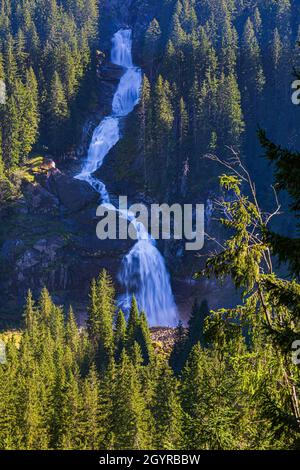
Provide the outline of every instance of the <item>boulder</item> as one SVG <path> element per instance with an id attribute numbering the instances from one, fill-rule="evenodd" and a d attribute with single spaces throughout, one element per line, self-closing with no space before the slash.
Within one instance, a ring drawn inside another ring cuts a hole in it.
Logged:
<path id="1" fill-rule="evenodd" d="M 16 257 L 21 254 L 24 250 L 25 245 L 23 240 L 21 239 L 7 239 L 9 240 L 5 240 L 2 246 L 0 253 L 1 257 L 6 261 L 12 262 Z"/>
<path id="2" fill-rule="evenodd" d="M 55 236 L 53 236 L 48 238 L 38 240 L 38 241 L 34 244 L 33 249 L 44 255 L 42 256 L 45 257 L 50 261 L 54 261 L 57 251 L 62 248 L 66 245 L 66 242 L 63 237 Z"/>
<path id="3" fill-rule="evenodd" d="M 39 264 L 41 259 L 40 253 L 36 250 L 32 249 L 27 249 L 23 254 L 18 260 L 16 263 L 18 270 L 22 272 L 23 271 L 33 267 Z"/>
<path id="4" fill-rule="evenodd" d="M 111 63 L 107 63 L 99 68 L 99 70 L 98 75 L 101 81 L 105 81 L 114 83 L 116 85 L 118 84 L 120 79 L 124 73 L 124 68 Z"/>
<path id="5" fill-rule="evenodd" d="M 55 195 L 63 206 L 70 212 L 76 212 L 93 203 L 97 202 L 99 199 L 99 195 L 87 182 L 79 180 L 64 174 L 57 169 L 53 169 L 48 173 L 47 182 L 47 186 L 51 192 Z"/>
<path id="6" fill-rule="evenodd" d="M 23 194 L 28 208 L 31 212 L 36 213 L 53 213 L 58 210 L 59 202 L 57 198 L 43 187 L 40 183 L 31 184 L 31 183 L 25 186 L 23 190 Z"/>

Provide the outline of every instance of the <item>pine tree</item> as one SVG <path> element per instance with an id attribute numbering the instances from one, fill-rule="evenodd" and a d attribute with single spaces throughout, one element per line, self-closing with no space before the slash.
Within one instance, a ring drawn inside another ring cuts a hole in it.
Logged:
<path id="1" fill-rule="evenodd" d="M 100 384 L 95 365 L 93 364 L 90 369 L 89 373 L 84 382 L 82 390 L 83 402 L 82 416 L 81 417 L 80 428 L 81 438 L 81 449 L 98 450 L 103 437 L 102 436 L 103 431 L 102 426 L 103 417 L 101 413 L 100 402 Z"/>
<path id="2" fill-rule="evenodd" d="M 159 76 L 155 87 L 154 98 L 154 130 L 156 137 L 157 146 L 156 148 L 155 165 L 160 167 L 164 166 L 165 170 L 158 179 L 156 189 L 163 187 L 164 184 L 168 184 L 165 181 L 170 164 L 170 155 L 172 147 L 171 135 L 175 117 L 171 99 L 171 90 L 169 82 L 163 80 L 162 76 Z"/>
<path id="3" fill-rule="evenodd" d="M 178 450 L 183 448 L 183 433 L 182 429 L 183 415 L 180 402 L 178 387 L 178 383 L 173 374 L 171 368 L 164 364 L 161 369 L 156 385 L 153 406 L 153 414 L 155 422 L 154 444 L 155 449 L 170 450 Z"/>
<path id="4" fill-rule="evenodd" d="M 185 363 L 186 359 L 186 331 L 183 326 L 182 321 L 179 321 L 176 331 L 175 335 L 175 339 L 169 362 L 173 370 L 176 375 L 180 374 L 181 371 Z"/>
<path id="5" fill-rule="evenodd" d="M 41 320 L 46 323 L 50 321 L 50 319 L 53 309 L 53 303 L 49 293 L 46 287 L 43 287 L 43 288 L 40 295 L 39 302 L 39 309 Z"/>
<path id="6" fill-rule="evenodd" d="M 149 412 L 146 407 L 137 373 L 134 367 L 123 350 L 121 361 L 117 371 L 115 394 L 113 402 L 113 418 L 114 450 L 136 450 L 147 449 L 151 446 L 150 437 L 148 432 L 149 420 Z"/>
<path id="7" fill-rule="evenodd" d="M 14 53 L 14 40 L 11 34 L 9 34 L 6 41 L 4 53 L 4 61 L 6 80 L 7 90 L 8 94 L 13 93 L 15 83 L 18 77 L 17 65 Z"/>
<path id="8" fill-rule="evenodd" d="M 18 370 L 19 352 L 13 340 L 12 340 L 5 344 L 7 365 L 0 365 L 0 450 L 11 450 L 20 448 L 20 442 L 22 434 L 22 430 L 17 426 L 20 419 L 20 411 L 18 408 L 18 394 L 20 387 L 20 379 L 18 375 Z"/>
<path id="9" fill-rule="evenodd" d="M 221 78 L 219 90 L 220 97 L 219 102 L 221 115 L 220 115 L 223 137 L 223 143 L 228 142 L 228 144 L 238 150 L 241 144 L 241 136 L 245 127 L 241 106 L 241 93 L 240 93 L 236 77 L 232 74 L 226 76 L 222 75 Z"/>
<path id="10" fill-rule="evenodd" d="M 233 191 L 234 197 L 229 204 L 225 203 L 226 207 L 230 214 L 230 218 L 221 219 L 221 223 L 231 230 L 232 235 L 225 243 L 225 249 L 207 261 L 206 272 L 209 276 L 212 272 L 218 277 L 231 276 L 236 286 L 244 289 L 244 303 L 234 309 L 221 309 L 213 314 L 211 321 L 211 329 L 220 346 L 220 341 L 229 346 L 229 352 L 233 346 L 236 350 L 242 347 L 241 327 L 252 327 L 257 333 L 263 328 L 267 335 L 267 340 L 281 358 L 290 353 L 291 345 L 296 337 L 295 322 L 299 318 L 298 305 L 298 299 L 300 295 L 300 288 L 296 281 L 289 281 L 278 278 L 273 270 L 271 258 L 272 245 L 267 242 L 269 215 L 263 212 L 258 203 L 253 183 L 247 171 L 240 165 L 241 172 L 234 176 L 230 175 L 224 175 L 220 177 L 221 187 L 227 191 Z M 282 360 L 278 372 L 282 379 L 282 388 L 271 392 L 265 389 L 261 393 L 264 398 L 264 414 L 273 424 L 281 422 L 282 430 L 290 435 L 299 435 L 299 394 L 294 382 L 299 373 L 290 362 Z M 241 191 L 241 180 L 238 175 L 242 178 L 244 174 L 249 187 L 251 197 L 243 195 Z M 282 399 L 282 393 L 289 397 L 288 401 Z M 252 229 L 256 226 L 254 240 Z M 295 446 L 298 437 L 293 441 Z M 220 367 L 224 361 L 220 361 Z"/>
<path id="11" fill-rule="evenodd" d="M 256 95 L 262 92 L 265 83 L 265 79 L 261 61 L 261 54 L 259 45 L 255 33 L 253 25 L 250 18 L 248 18 L 244 29 L 242 48 L 241 50 L 243 59 L 243 82 L 247 92 L 247 105 L 250 106 Z"/>
<path id="12" fill-rule="evenodd" d="M 20 128 L 20 117 L 19 102 L 22 107 L 22 98 L 24 95 L 24 89 L 21 81 L 16 81 L 15 86 L 14 94 L 9 95 L 6 102 L 6 106 L 4 116 L 3 132 L 2 135 L 3 142 L 2 146 L 3 150 L 3 160 L 6 168 L 13 169 L 19 165 L 21 149 Z"/>
<path id="13" fill-rule="evenodd" d="M 15 53 L 19 73 L 22 78 L 25 79 L 27 67 L 27 63 L 29 55 L 26 51 L 26 46 L 24 33 L 21 28 L 20 30 L 19 28 L 16 40 L 16 55 Z"/>
<path id="14" fill-rule="evenodd" d="M 144 57 L 149 68 L 149 72 L 150 80 L 152 80 L 153 74 L 154 61 L 159 59 L 159 51 L 161 36 L 161 32 L 160 25 L 155 17 L 151 22 L 145 34 L 144 51 Z"/>
<path id="15" fill-rule="evenodd" d="M 274 31 L 273 32 L 270 49 L 271 56 L 272 62 L 272 67 L 273 65 L 275 71 L 277 71 L 278 70 L 282 54 L 283 45 L 282 43 L 280 34 L 277 28 L 276 27 Z"/>
<path id="16" fill-rule="evenodd" d="M 138 114 L 140 126 L 140 143 L 142 150 L 143 159 L 144 175 L 144 184 L 146 191 L 149 187 L 150 183 L 150 173 L 152 169 L 151 162 L 152 136 L 152 117 L 151 94 L 151 87 L 148 79 L 146 75 L 144 75 L 143 80 L 143 84 L 141 93 L 141 97 L 138 110 Z"/>
<path id="17" fill-rule="evenodd" d="M 70 348 L 72 352 L 76 355 L 79 353 L 80 345 L 80 336 L 79 331 L 74 314 L 72 307 L 71 306 L 68 313 L 67 322 L 65 328 L 65 337 L 66 343 Z"/>
<path id="18" fill-rule="evenodd" d="M 26 329 L 28 333 L 33 334 L 36 327 L 36 314 L 35 310 L 34 303 L 31 291 L 29 290 L 27 295 L 25 311 L 24 312 L 24 316 Z"/>
<path id="19" fill-rule="evenodd" d="M 135 297 L 133 295 L 127 325 L 126 338 L 127 336 L 127 350 L 129 350 L 133 346 L 135 341 L 137 340 L 137 336 L 139 327 L 139 311 L 137 301 Z"/>
<path id="20" fill-rule="evenodd" d="M 202 301 L 200 307 L 196 299 L 193 306 L 191 314 L 188 325 L 187 347 L 188 355 L 194 345 L 195 345 L 199 342 L 203 348 L 207 346 L 204 329 L 205 325 L 205 320 L 209 315 L 209 310 L 208 305 L 206 300 Z"/>
<path id="21" fill-rule="evenodd" d="M 22 417 L 22 426 L 21 430 L 23 438 L 22 447 L 27 450 L 39 450 L 48 448 L 48 431 L 44 417 L 43 410 L 43 403 L 41 399 L 41 390 L 46 385 L 41 383 L 36 366 L 32 369 L 32 375 L 28 376 L 26 381 L 26 385 L 24 389 L 24 394 L 23 398 L 24 402 L 24 409 Z"/>
<path id="22" fill-rule="evenodd" d="M 265 131 L 260 130 L 259 135 L 260 142 L 265 150 L 266 158 L 275 165 L 275 180 L 280 190 L 285 190 L 289 193 L 291 200 L 290 209 L 298 216 L 300 207 L 299 166 L 299 153 L 291 151 L 273 143 L 272 141 L 268 139 Z M 300 240 L 299 236 L 293 238 L 281 235 L 277 233 L 273 230 L 269 230 L 268 234 L 268 238 L 272 246 L 274 253 L 279 256 L 280 261 L 289 265 L 291 272 L 298 276 L 300 273 L 300 264 L 298 255 L 300 246 Z"/>
<path id="23" fill-rule="evenodd" d="M 119 310 L 117 317 L 115 330 L 114 334 L 115 356 L 116 361 L 119 361 L 121 354 L 123 350 L 126 346 L 126 322 L 123 311 Z"/>
<path id="24" fill-rule="evenodd" d="M 114 347 L 113 340 L 113 322 L 115 313 L 114 296 L 114 289 L 111 278 L 105 270 L 103 270 L 100 275 L 96 283 L 93 281 L 91 289 L 88 325 L 89 329 L 89 333 L 94 345 L 95 352 L 97 357 L 97 363 L 100 369 L 105 368 L 110 360 L 112 359 Z"/>
<path id="25" fill-rule="evenodd" d="M 62 85 L 61 80 L 57 72 L 55 72 L 52 79 L 50 86 L 50 90 L 47 104 L 49 116 L 49 138 L 53 149 L 55 154 L 61 146 L 63 142 L 64 134 L 63 126 L 69 116 L 69 112 L 66 98 L 64 90 Z"/>
<path id="26" fill-rule="evenodd" d="M 237 32 L 236 30 L 227 18 L 226 19 L 223 28 L 222 36 L 221 59 L 220 63 L 222 71 L 226 74 L 234 73 L 236 68 L 236 62 L 237 40 Z"/>
<path id="27" fill-rule="evenodd" d="M 170 84 L 166 81 L 163 80 L 162 76 L 159 76 L 157 82 L 155 89 L 155 110 L 157 122 L 156 123 L 158 131 L 159 126 L 163 126 L 163 129 L 167 132 L 171 130 L 174 120 L 174 114 L 171 103 L 170 98 L 171 91 L 170 90 Z"/>
<path id="28" fill-rule="evenodd" d="M 91 283 L 90 289 L 88 313 L 87 324 L 88 333 L 90 338 L 95 346 L 97 342 L 99 334 L 99 326 L 98 309 L 99 311 L 97 292 L 97 284 L 94 278 Z"/>
<path id="29" fill-rule="evenodd" d="M 100 386 L 100 397 L 101 419 L 101 424 L 103 431 L 102 438 L 100 440 L 99 449 L 114 449 L 115 433 L 114 419 L 115 407 L 115 398 L 117 394 L 117 367 L 114 359 L 110 361 L 101 381 Z"/>
<path id="30" fill-rule="evenodd" d="M 253 22 L 255 33 L 258 39 L 261 40 L 262 36 L 262 20 L 260 12 L 258 7 L 256 7 L 254 11 L 252 23 Z"/>
<path id="31" fill-rule="evenodd" d="M 278 0 L 278 2 L 276 2 L 276 22 L 277 26 L 280 30 L 281 35 L 289 35 L 291 32 L 291 4 L 290 0 Z"/>
<path id="32" fill-rule="evenodd" d="M 148 365 L 152 358 L 153 353 L 153 349 L 152 344 L 150 332 L 147 319 L 145 312 L 142 311 L 140 314 L 137 330 L 136 336 L 136 340 L 140 347 L 144 365 Z"/>
<path id="33" fill-rule="evenodd" d="M 25 103 L 25 108 L 23 117 L 22 142 L 22 155 L 26 158 L 31 151 L 33 146 L 37 139 L 40 118 L 39 109 L 38 87 L 36 78 L 33 69 L 31 67 L 26 73 Z"/>
<path id="34" fill-rule="evenodd" d="M 69 450 L 81 448 L 81 442 L 80 415 L 81 411 L 80 382 L 78 378 L 71 370 L 67 370 L 67 374 L 65 386 L 63 392 L 60 415 L 60 434 L 58 442 L 58 448 Z"/>

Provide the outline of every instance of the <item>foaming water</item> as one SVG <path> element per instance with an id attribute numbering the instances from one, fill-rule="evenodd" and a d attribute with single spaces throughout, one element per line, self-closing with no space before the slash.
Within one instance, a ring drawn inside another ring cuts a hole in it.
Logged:
<path id="1" fill-rule="evenodd" d="M 86 181 L 100 194 L 102 199 L 110 208 L 117 211 L 130 222 L 134 225 L 137 235 L 137 241 L 128 254 L 124 257 L 119 275 L 119 279 L 127 293 L 120 299 L 120 305 L 127 311 L 129 307 L 132 295 L 135 294 L 140 308 L 146 312 L 150 325 L 175 326 L 178 318 L 178 314 L 171 288 L 169 275 L 167 271 L 163 257 L 156 247 L 155 242 L 147 232 L 143 224 L 137 221 L 133 214 L 127 211 L 117 209 L 110 202 L 109 195 L 104 183 L 93 176 L 94 172 L 101 167 L 104 159 L 111 149 L 120 139 L 120 119 L 131 113 L 139 101 L 142 82 L 142 75 L 141 70 L 133 65 L 132 56 L 132 34 L 130 29 L 121 29 L 114 35 L 112 42 L 111 61 L 115 64 L 124 67 L 125 71 L 121 78 L 112 103 L 112 114 L 104 119 L 94 131 L 86 160 L 81 171 L 75 178 Z"/>

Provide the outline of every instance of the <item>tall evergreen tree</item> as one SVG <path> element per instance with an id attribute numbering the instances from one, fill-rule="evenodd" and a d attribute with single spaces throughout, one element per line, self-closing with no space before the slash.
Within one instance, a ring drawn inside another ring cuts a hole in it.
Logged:
<path id="1" fill-rule="evenodd" d="M 140 346 L 144 365 L 148 365 L 152 358 L 153 354 L 153 349 L 152 345 L 150 332 L 147 319 L 145 312 L 142 311 L 140 314 L 139 321 L 137 329 L 136 340 L 139 345 Z"/>
<path id="2" fill-rule="evenodd" d="M 114 397 L 113 416 L 114 450 L 124 449 L 137 450 L 144 450 L 149 448 L 151 444 L 151 437 L 148 432 L 149 420 L 149 413 L 146 407 L 144 399 L 141 390 L 141 386 L 135 368 L 129 360 L 124 350 L 123 350 L 121 362 L 118 368 L 116 380 L 116 393 Z"/>
<path id="3" fill-rule="evenodd" d="M 97 282 L 94 281 L 91 288 L 91 300 L 89 310 L 89 316 L 88 323 L 90 336 L 94 344 L 95 351 L 97 358 L 97 363 L 101 370 L 106 367 L 108 363 L 112 358 L 114 349 L 113 336 L 113 324 L 115 312 L 114 295 L 114 289 L 111 278 L 104 269 L 99 276 Z"/>
<path id="4" fill-rule="evenodd" d="M 275 165 L 275 179 L 279 190 L 285 190 L 289 193 L 291 200 L 291 210 L 297 217 L 300 210 L 300 194 L 299 177 L 300 173 L 299 160 L 299 153 L 291 151 L 273 143 L 267 136 L 265 131 L 260 130 L 259 135 L 260 141 L 266 153 L 266 158 Z M 270 229 L 267 235 L 274 252 L 283 263 L 288 263 L 291 270 L 295 275 L 299 276 L 300 272 L 300 263 L 298 254 L 300 246 L 300 238 L 297 236 L 293 238 L 281 235 Z"/>
<path id="5" fill-rule="evenodd" d="M 187 348 L 189 353 L 195 344 L 196 345 L 199 341 L 203 349 L 207 344 L 205 336 L 205 320 L 209 315 L 209 310 L 208 305 L 206 300 L 202 301 L 200 307 L 196 299 L 193 306 L 191 314 L 188 325 Z"/>
<path id="6" fill-rule="evenodd" d="M 61 145 L 64 131 L 63 127 L 65 124 L 69 114 L 65 93 L 62 85 L 61 80 L 57 72 L 55 72 L 51 82 L 47 105 L 48 109 L 49 117 L 49 136 L 53 150 L 57 152 Z"/>
<path id="7" fill-rule="evenodd" d="M 181 321 L 179 321 L 176 331 L 175 335 L 175 339 L 172 351 L 170 357 L 170 365 L 177 376 L 181 371 L 187 359 L 186 354 L 186 331 Z"/>
<path id="8" fill-rule="evenodd" d="M 129 314 L 129 318 L 128 318 L 126 335 L 127 339 L 127 349 L 129 350 L 134 344 L 134 343 L 137 339 L 138 330 L 139 326 L 139 311 L 137 301 L 134 295 L 132 298 L 131 306 Z"/>
<path id="9" fill-rule="evenodd" d="M 165 450 L 178 450 L 183 448 L 183 436 L 182 425 L 183 415 L 179 395 L 177 378 L 176 380 L 171 369 L 165 364 L 161 369 L 156 385 L 153 406 L 153 414 L 155 422 L 154 442 L 155 448 Z"/>
<path id="10" fill-rule="evenodd" d="M 159 24 L 155 17 L 151 22 L 145 34 L 144 51 L 144 57 L 146 61 L 149 68 L 149 74 L 151 80 L 153 76 L 154 60 L 158 58 L 159 54 L 160 43 L 161 37 L 161 32 Z"/>
<path id="11" fill-rule="evenodd" d="M 115 358 L 117 361 L 120 359 L 122 351 L 126 346 L 126 322 L 123 311 L 119 310 L 117 317 L 114 335 L 115 354 Z"/>

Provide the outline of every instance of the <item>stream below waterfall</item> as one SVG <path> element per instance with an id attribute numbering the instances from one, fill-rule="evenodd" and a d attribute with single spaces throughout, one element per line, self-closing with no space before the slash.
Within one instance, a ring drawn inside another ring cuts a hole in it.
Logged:
<path id="1" fill-rule="evenodd" d="M 108 209 L 117 211 L 130 222 L 134 225 L 137 235 L 137 241 L 123 260 L 119 274 L 119 281 L 124 288 L 125 294 L 119 298 L 119 304 L 127 313 L 130 306 L 132 295 L 135 295 L 140 309 L 145 310 L 150 326 L 176 326 L 178 319 L 178 312 L 173 295 L 170 282 L 170 277 L 165 265 L 164 258 L 156 247 L 155 242 L 147 232 L 143 224 L 135 219 L 134 214 L 116 207 L 111 203 L 109 194 L 104 183 L 92 175 L 101 167 L 105 157 L 121 138 L 120 129 L 120 120 L 130 114 L 139 101 L 142 82 L 142 71 L 132 63 L 132 31 L 128 29 L 120 29 L 113 37 L 112 41 L 111 62 L 124 68 L 124 72 L 113 98 L 111 115 L 103 119 L 94 131 L 86 159 L 80 172 L 75 178 L 88 182 L 100 195 L 102 202 Z"/>

